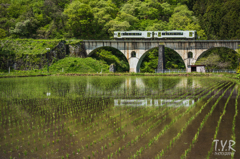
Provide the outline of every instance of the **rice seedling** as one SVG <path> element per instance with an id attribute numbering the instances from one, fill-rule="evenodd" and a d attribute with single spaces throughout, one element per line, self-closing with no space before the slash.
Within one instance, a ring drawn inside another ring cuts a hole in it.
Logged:
<path id="1" fill-rule="evenodd" d="M 193 138 L 192 142 L 187 150 L 185 150 L 185 151 L 181 156 L 181 158 L 185 158 L 189 152 L 190 152 L 192 147 L 193 147 L 196 142 L 199 135 L 199 133 L 204 125 L 208 118 L 212 113 L 217 104 L 223 96 L 228 89 L 229 88 L 233 85 L 228 86 L 228 87 L 217 100 L 213 106 L 212 106 L 210 111 L 205 117 L 200 125 L 200 127 L 198 129 L 197 133 L 196 133 L 194 138 Z"/>
<path id="2" fill-rule="evenodd" d="M 223 111 L 220 117 L 219 116 L 218 124 L 216 128 L 214 136 L 214 141 L 217 137 L 217 136 L 219 129 L 222 119 L 222 118 L 226 113 L 226 108 L 229 101 L 231 97 L 234 90 L 235 89 L 233 89 L 230 94 L 229 97 L 228 97 L 223 109 Z M 214 144 L 213 142 L 211 148 L 208 152 L 207 158 L 209 159 L 210 156 L 212 152 L 214 145 Z"/>
<path id="3" fill-rule="evenodd" d="M 239 90 L 235 100 L 235 112 L 233 121 L 232 126 L 232 135 L 231 136 L 233 141 L 236 141 L 236 135 L 235 130 L 236 122 L 236 118 L 238 114 L 238 107 L 237 109 L 238 105 L 238 99 L 240 92 L 239 94 Z M 235 154 L 236 153 L 231 153 L 231 159 L 233 159 Z M 235 147 L 235 145 L 233 145 L 233 150 Z"/>

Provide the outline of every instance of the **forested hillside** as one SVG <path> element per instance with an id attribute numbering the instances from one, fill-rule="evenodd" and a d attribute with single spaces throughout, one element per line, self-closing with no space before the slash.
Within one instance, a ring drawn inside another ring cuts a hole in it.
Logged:
<path id="1" fill-rule="evenodd" d="M 196 30 L 198 34 L 198 39 L 203 40 L 216 40 L 222 39 L 226 40 L 235 39 L 240 39 L 240 0 L 219 0 L 215 1 L 203 0 L 0 0 L 0 38 L 6 38 L 10 39 L 21 38 L 46 39 L 113 39 L 113 31 L 118 30 Z M 155 66 L 155 64 L 145 63 L 158 56 L 152 56 L 156 54 L 151 51 L 152 55 L 149 54 L 142 65 L 142 70 L 150 70 L 146 67 Z M 169 63 L 167 68 L 183 68 L 182 64 L 178 63 Z M 98 52 L 98 55 L 94 55 L 95 58 L 102 56 L 107 50 Z M 120 68 L 125 70 L 125 66 Z M 176 61 L 182 61 L 180 59 Z M 152 71 L 154 68 L 150 68 Z"/>
<path id="2" fill-rule="evenodd" d="M 174 29 L 183 30 L 197 30 L 201 39 L 236 39 L 240 37 L 240 0 L 220 0 L 216 1 L 200 0 L 113 0 L 9 0 L 0 0 L 0 38 L 6 37 L 19 38 L 69 38 L 92 39 L 111 39 L 114 30 L 170 30 Z"/>

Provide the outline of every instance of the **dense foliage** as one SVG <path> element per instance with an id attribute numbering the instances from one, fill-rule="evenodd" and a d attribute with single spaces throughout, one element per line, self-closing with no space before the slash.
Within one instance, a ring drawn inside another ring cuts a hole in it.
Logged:
<path id="1" fill-rule="evenodd" d="M 0 40 L 0 54 L 42 54 L 47 52 L 46 48 L 48 48 L 52 49 L 62 40 L 48 40 L 40 39 L 42 40 L 24 39 L 15 39 L 13 40 Z"/>
<path id="2" fill-rule="evenodd" d="M 8 37 L 47 38 L 70 38 L 93 39 L 107 39 L 112 38 L 113 30 L 169 30 L 173 29 L 180 30 L 197 30 L 201 39 L 238 39 L 240 36 L 240 21 L 239 17 L 240 0 L 221 0 L 217 1 L 195 0 L 166 0 L 162 1 L 158 0 L 70 0 L 10 0 L 0 0 L 0 38 Z"/>
<path id="3" fill-rule="evenodd" d="M 192 3 L 184 0 L 167 0 L 163 1 L 153 0 L 147 0 L 143 1 L 137 0 L 77 0 L 70 1 L 64 0 L 14 0 L 10 1 L 4 0 L 0 0 L 0 38 L 6 37 L 33 38 L 70 38 L 93 39 L 112 39 L 113 31 L 118 30 L 169 30 L 173 29 L 184 30 L 197 30 L 202 39 L 206 39 L 205 31 L 200 26 L 198 19 L 194 16 L 194 12 L 189 10 L 187 6 Z"/>
<path id="4" fill-rule="evenodd" d="M 208 39 L 240 39 L 240 11 L 240 1 L 238 0 L 221 0 L 215 1 L 197 0 L 194 5 L 193 10 L 195 14 L 199 19 L 199 23 L 206 34 Z"/>

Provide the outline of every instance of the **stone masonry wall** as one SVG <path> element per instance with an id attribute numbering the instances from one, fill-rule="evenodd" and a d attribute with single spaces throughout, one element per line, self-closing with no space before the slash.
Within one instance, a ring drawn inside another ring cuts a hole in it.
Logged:
<path id="1" fill-rule="evenodd" d="M 48 60 L 48 54 L 49 56 L 49 65 L 59 60 L 59 59 L 63 59 L 66 55 L 66 46 L 64 41 L 61 42 L 51 50 L 46 53 L 40 54 L 18 54 L 10 53 L 6 55 L 7 54 L 0 54 L 0 69 L 6 70 L 7 69 L 10 67 L 12 69 L 19 70 L 23 70 L 40 69 L 46 66 L 47 66 Z"/>

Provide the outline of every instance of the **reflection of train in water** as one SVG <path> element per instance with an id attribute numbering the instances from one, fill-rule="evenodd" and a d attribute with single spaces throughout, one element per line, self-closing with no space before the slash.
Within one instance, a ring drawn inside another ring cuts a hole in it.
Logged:
<path id="1" fill-rule="evenodd" d="M 157 39 L 161 40 L 172 39 L 191 39 L 191 40 L 196 39 L 197 35 L 196 31 L 195 30 L 185 31 L 179 30 L 161 31 L 138 31 L 134 30 L 132 31 L 114 31 L 114 37 L 116 40 L 129 39 L 149 39 Z"/>
<path id="2" fill-rule="evenodd" d="M 172 100 L 174 99 L 114 99 L 114 106 L 131 106 L 135 107 L 140 106 L 164 106 L 162 105 L 173 107 L 185 106 L 189 106 L 193 104 L 194 104 L 194 100 L 192 99 Z"/>

